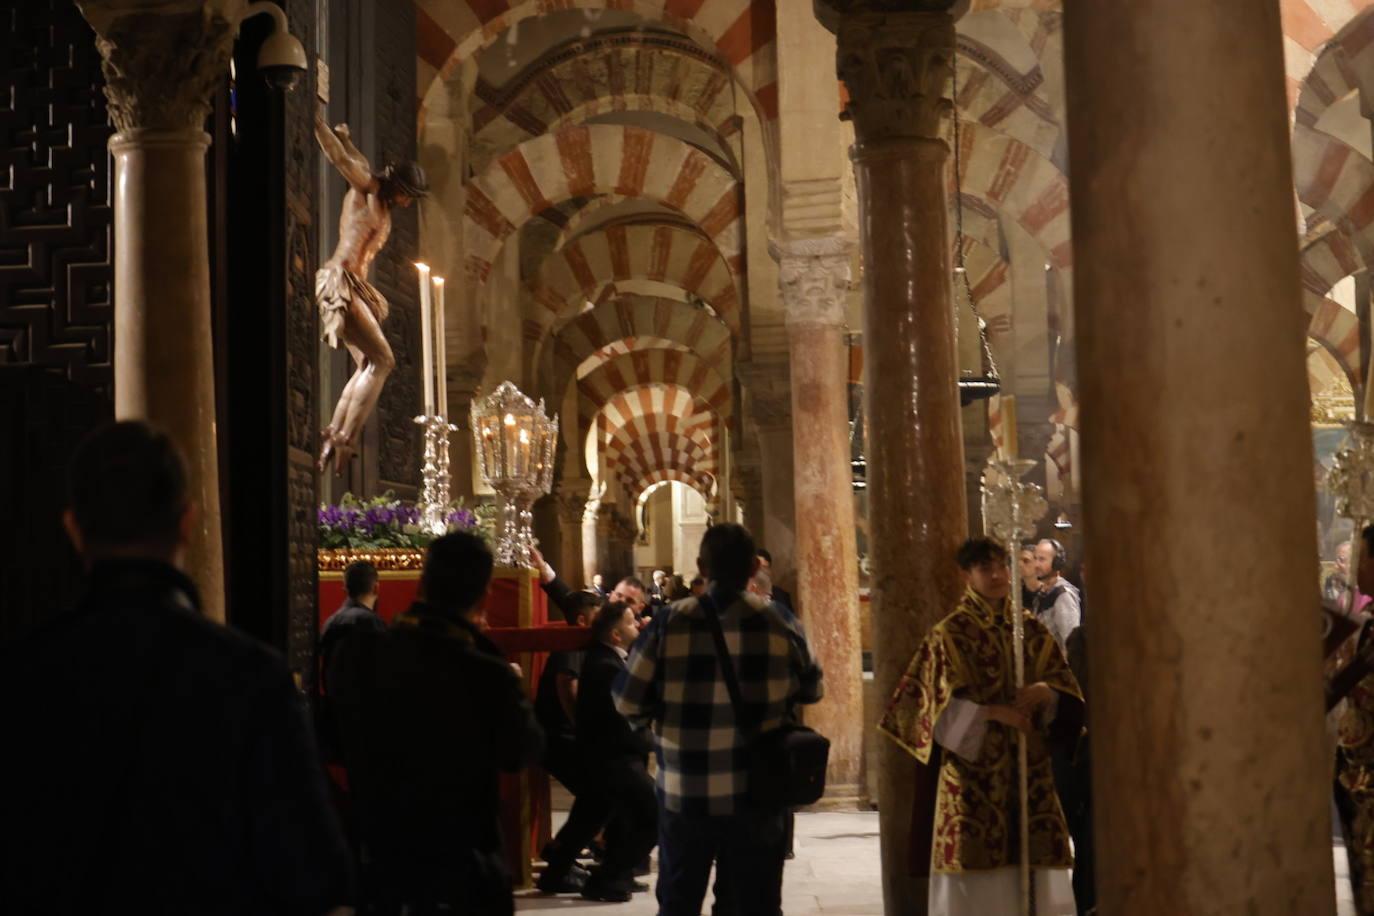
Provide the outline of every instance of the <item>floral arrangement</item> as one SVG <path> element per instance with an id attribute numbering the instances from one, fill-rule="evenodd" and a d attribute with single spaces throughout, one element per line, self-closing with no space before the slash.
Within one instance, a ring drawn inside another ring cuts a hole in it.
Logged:
<path id="1" fill-rule="evenodd" d="M 436 536 L 420 527 L 421 513 L 418 507 L 399 500 L 391 490 L 365 501 L 346 492 L 337 506 L 320 505 L 318 512 L 319 547 L 326 550 L 349 549 L 357 550 L 396 549 L 423 550 Z M 483 534 L 485 529 L 478 514 L 461 506 L 452 507 L 446 518 L 448 530 L 476 530 Z"/>

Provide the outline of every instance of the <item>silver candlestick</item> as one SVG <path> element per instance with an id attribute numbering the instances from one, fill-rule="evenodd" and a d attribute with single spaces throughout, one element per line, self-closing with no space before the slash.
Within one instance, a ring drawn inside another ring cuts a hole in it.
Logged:
<path id="1" fill-rule="evenodd" d="M 421 517 L 420 524 L 423 529 L 436 537 L 446 533 L 451 487 L 449 464 L 449 434 L 457 429 L 441 415 L 421 415 L 414 418 L 414 422 L 422 426 L 424 433 L 424 445 L 422 471 L 422 488 L 419 506 Z"/>

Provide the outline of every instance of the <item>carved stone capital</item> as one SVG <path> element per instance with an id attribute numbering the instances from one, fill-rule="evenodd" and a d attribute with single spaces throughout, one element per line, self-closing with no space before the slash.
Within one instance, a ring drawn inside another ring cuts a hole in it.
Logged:
<path id="1" fill-rule="evenodd" d="M 779 263 L 779 282 L 783 300 L 785 325 L 789 327 L 812 326 L 819 325 L 840 328 L 846 326 L 846 301 L 851 283 L 851 254 L 853 243 L 846 239 L 830 237 L 769 244 L 770 252 Z"/>
<path id="2" fill-rule="evenodd" d="M 570 486 L 562 483 L 556 496 L 557 500 L 556 505 L 560 522 L 571 525 L 581 525 L 583 521 L 587 510 L 590 491 L 590 483 L 582 486 Z"/>
<path id="3" fill-rule="evenodd" d="M 954 18 L 947 12 L 859 12 L 843 15 L 838 22 L 837 70 L 850 95 L 844 115 L 853 120 L 858 143 L 891 138 L 940 139 L 942 120 L 953 111 L 953 102 L 947 96 L 955 50 Z"/>
<path id="4" fill-rule="evenodd" d="M 96 46 L 101 55 L 108 109 L 120 135 L 138 131 L 201 131 L 210 112 L 214 90 L 227 71 L 243 2 L 169 3 L 154 7 L 136 6 L 117 0 L 79 0 L 78 7 L 97 33 Z"/>

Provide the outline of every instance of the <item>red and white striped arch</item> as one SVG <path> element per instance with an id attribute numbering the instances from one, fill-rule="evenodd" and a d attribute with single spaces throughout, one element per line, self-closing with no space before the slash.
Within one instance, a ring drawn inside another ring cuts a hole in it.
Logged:
<path id="1" fill-rule="evenodd" d="M 650 440 L 637 440 L 631 451 L 619 451 L 619 443 L 613 443 L 607 447 L 607 471 L 619 478 L 624 488 L 633 492 L 644 478 L 659 470 L 677 470 L 691 475 L 705 488 L 709 489 L 717 475 L 714 460 L 699 457 L 682 437 L 664 436 Z"/>
<path id="2" fill-rule="evenodd" d="M 708 489 L 702 489 L 702 483 L 686 472 L 669 469 L 667 470 L 653 471 L 627 490 L 632 503 L 641 507 L 649 499 L 650 491 L 663 483 L 677 482 L 687 486 L 701 494 L 701 498 L 710 506 L 716 499 L 716 482 L 711 481 Z"/>
<path id="3" fill-rule="evenodd" d="M 569 128 L 531 139 L 497 159 L 465 185 L 464 232 L 469 280 L 478 286 L 484 283 L 502 243 L 516 228 L 533 217 L 568 199 L 611 193 L 653 201 L 684 214 L 709 238 L 737 272 L 743 256 L 742 185 L 711 157 L 679 139 L 642 128 L 620 125 L 597 124 Z"/>
<path id="4" fill-rule="evenodd" d="M 982 40 L 979 29 L 969 29 L 967 21 L 961 20 L 956 41 L 958 88 L 956 99 L 961 123 L 975 123 L 1023 141 L 1048 159 L 1052 156 L 1062 130 L 1054 103 L 1048 96 L 1043 72 L 1038 64 L 1025 72 L 1020 71 L 990 43 Z M 1035 53 L 1027 43 L 1027 55 Z"/>
<path id="5" fill-rule="evenodd" d="M 486 162 L 535 136 L 611 111 L 659 111 L 694 124 L 724 140 L 739 133 L 729 70 L 705 52 L 686 47 L 683 42 L 639 33 L 633 35 L 597 36 L 554 49 L 528 68 L 519 82 L 495 90 L 479 81 L 475 101 L 480 103 L 472 115 L 474 168 L 480 170 Z"/>
<path id="6" fill-rule="evenodd" d="M 627 489 L 632 502 L 637 505 L 641 504 L 647 491 L 660 483 L 671 482 L 679 482 L 696 490 L 708 504 L 712 504 L 717 497 L 715 479 L 704 479 L 689 472 L 668 468 L 649 472 Z"/>
<path id="7" fill-rule="evenodd" d="M 1295 187 L 1300 200 L 1342 231 L 1360 250 L 1367 263 L 1374 254 L 1374 163 L 1340 139 L 1303 125 L 1295 125 L 1293 137 L 1293 159 Z"/>
<path id="8" fill-rule="evenodd" d="M 1302 84 L 1309 79 L 1325 46 L 1335 37 L 1343 41 L 1350 36 L 1350 46 L 1341 48 L 1341 53 L 1352 64 L 1363 60 L 1368 37 L 1351 36 L 1348 27 L 1360 12 L 1374 4 L 1374 0 L 1281 0 L 1281 18 L 1284 35 L 1284 46 L 1290 105 L 1297 103 L 1303 91 Z M 1333 90 L 1342 79 L 1338 76 L 1328 85 L 1327 80 L 1336 70 L 1324 68 L 1319 80 Z"/>
<path id="9" fill-rule="evenodd" d="M 624 354 L 607 361 L 577 381 L 579 428 L 585 432 L 590 429 L 597 414 L 617 395 L 636 389 L 657 386 L 676 388 L 686 391 L 695 398 L 692 408 L 695 413 L 711 412 L 727 425 L 732 416 L 732 399 L 729 385 L 716 369 L 689 351 L 658 349 L 647 349 Z"/>
<path id="10" fill-rule="evenodd" d="M 707 407 L 703 411 L 693 392 L 674 386 L 657 385 L 641 387 L 618 393 L 609 400 L 596 417 L 597 440 L 603 447 L 616 440 L 626 444 L 636 438 L 662 433 L 685 436 L 694 442 L 699 450 L 714 457 L 719 434 L 717 415 Z"/>
<path id="11" fill-rule="evenodd" d="M 740 331 L 740 297 L 734 274 L 711 239 L 686 228 L 668 225 L 617 225 L 581 236 L 550 254 L 534 277 L 527 284 L 531 297 L 545 308 L 540 318 L 545 328 L 574 314 L 586 301 L 595 300 L 607 282 L 637 280 L 658 281 L 698 295 L 708 303 L 735 334 Z"/>
<path id="12" fill-rule="evenodd" d="M 662 467 L 674 467 L 714 474 L 716 464 L 714 451 L 704 448 L 700 440 L 692 437 L 681 431 L 660 430 L 656 432 L 646 432 L 626 427 L 621 429 L 603 446 L 607 466 L 617 472 Z M 656 419 L 651 416 L 642 419 L 651 420 Z"/>
<path id="13" fill-rule="evenodd" d="M 501 32 L 527 18 L 568 9 L 602 10 L 613 9 L 633 12 L 652 22 L 686 33 L 705 47 L 714 48 L 749 95 L 763 122 L 777 118 L 778 103 L 775 2 L 768 0 L 564 0 L 416 0 L 417 62 L 417 96 L 423 103 L 435 85 L 451 77 L 464 60 L 493 41 Z"/>
<path id="14" fill-rule="evenodd" d="M 678 301 L 656 297 L 630 296 L 605 303 L 579 315 L 570 321 L 553 336 L 554 392 L 560 396 L 575 376 L 579 366 L 604 348 L 618 341 L 648 337 L 671 341 L 687 348 L 728 378 L 732 349 L 730 332 L 724 323 L 702 310 Z"/>
<path id="15" fill-rule="evenodd" d="M 673 428 L 697 442 L 708 454 L 714 454 L 714 443 L 721 439 L 723 431 L 718 413 L 694 393 L 678 386 L 652 383 L 617 391 L 594 415 L 585 433 L 594 428 L 599 431 L 597 441 L 604 445 L 620 430 L 626 429 L 628 424 L 669 423 Z M 650 406 L 651 402 L 656 404 L 662 402 L 672 406 Z"/>
<path id="16" fill-rule="evenodd" d="M 961 183 L 965 193 L 982 198 L 1007 218 L 1017 221 L 1042 247 L 1047 260 L 1063 272 L 1067 281 L 1072 269 L 1068 182 L 1058 167 L 1023 142 L 976 125 L 966 125 L 961 131 Z"/>

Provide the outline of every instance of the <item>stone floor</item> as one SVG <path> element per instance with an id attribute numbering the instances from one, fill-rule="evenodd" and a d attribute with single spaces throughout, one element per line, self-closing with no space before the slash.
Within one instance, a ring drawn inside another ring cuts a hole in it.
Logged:
<path id="1" fill-rule="evenodd" d="M 858 916 L 883 913 L 878 846 L 878 817 L 876 812 L 839 813 L 819 812 L 796 815 L 796 858 L 786 864 L 782 907 L 787 916 L 815 914 Z M 517 893 L 517 912 L 561 911 L 583 916 L 655 916 L 657 909 L 652 892 L 637 895 L 626 904 L 602 904 L 585 901 L 575 895 L 546 896 L 534 891 Z M 1354 916 L 1355 912 L 1348 882 L 1345 852 L 1337 840 L 1333 848 L 1337 879 L 1337 916 Z"/>

